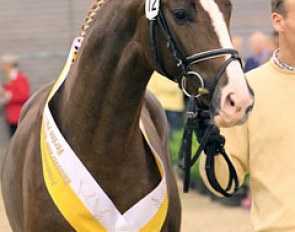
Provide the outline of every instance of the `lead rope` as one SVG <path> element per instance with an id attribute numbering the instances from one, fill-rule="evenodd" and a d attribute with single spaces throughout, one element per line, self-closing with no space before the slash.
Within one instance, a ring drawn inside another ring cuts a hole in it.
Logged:
<path id="1" fill-rule="evenodd" d="M 194 128 L 194 117 L 193 100 L 192 98 L 189 98 L 187 123 L 185 125 L 184 132 L 180 149 L 179 154 L 178 166 L 183 170 L 183 182 L 184 180 L 183 190 L 186 194 L 189 190 L 190 178 L 191 170 L 190 166 L 191 166 L 192 143 L 192 140 Z"/>
<path id="2" fill-rule="evenodd" d="M 184 130 L 179 156 L 178 166 L 183 170 L 183 179 L 184 183 L 183 190 L 186 194 L 189 190 L 191 170 L 192 166 L 197 162 L 203 150 L 206 156 L 205 169 L 208 180 L 214 190 L 226 197 L 230 197 L 238 191 L 239 183 L 237 173 L 224 148 L 225 140 L 217 127 L 211 124 L 208 120 L 202 121 L 202 113 L 206 109 L 201 108 L 197 98 L 193 97 L 189 98 L 188 111 L 188 118 Z M 229 169 L 229 178 L 228 183 L 225 189 L 221 187 L 216 177 L 215 168 L 215 156 L 222 155 Z M 194 156 L 192 156 L 192 145 L 193 133 L 195 133 L 200 143 L 199 147 Z"/>

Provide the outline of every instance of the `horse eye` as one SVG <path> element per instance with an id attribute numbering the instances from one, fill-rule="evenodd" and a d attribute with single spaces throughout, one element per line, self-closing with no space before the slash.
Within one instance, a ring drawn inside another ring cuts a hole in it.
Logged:
<path id="1" fill-rule="evenodd" d="M 180 23 L 184 23 L 190 21 L 190 19 L 188 13 L 184 10 L 177 10 L 173 12 L 174 17 L 176 20 L 177 21 Z"/>

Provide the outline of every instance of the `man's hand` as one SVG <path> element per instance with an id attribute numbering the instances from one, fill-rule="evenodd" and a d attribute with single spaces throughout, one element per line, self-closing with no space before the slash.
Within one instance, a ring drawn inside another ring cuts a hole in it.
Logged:
<path id="1" fill-rule="evenodd" d="M 207 129 L 211 124 L 212 127 L 211 120 L 209 110 L 202 110 L 201 112 L 200 110 L 195 120 L 196 129 L 195 133 L 196 131 L 197 138 L 200 144 L 202 141 L 204 136 Z M 224 136 L 221 135 L 220 132 L 219 128 L 215 126 L 214 125 L 210 132 L 206 145 L 214 144 L 214 143 L 218 145 L 223 147 L 225 143 L 225 139 Z"/>

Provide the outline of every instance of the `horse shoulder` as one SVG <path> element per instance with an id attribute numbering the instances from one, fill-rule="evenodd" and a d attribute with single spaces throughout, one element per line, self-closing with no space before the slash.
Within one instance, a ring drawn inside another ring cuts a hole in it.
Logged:
<path id="1" fill-rule="evenodd" d="M 52 83 L 47 84 L 47 85 L 40 89 L 30 97 L 30 98 L 22 108 L 19 120 L 19 123 L 21 123 L 25 116 L 30 112 L 31 108 L 36 107 L 38 107 L 40 104 L 38 104 L 38 102 L 42 103 L 40 101 L 42 98 L 44 101 L 44 97 L 48 95 L 50 90 L 52 89 L 53 83 Z"/>
<path id="2" fill-rule="evenodd" d="M 28 136 L 34 134 L 34 126 L 41 118 L 44 106 L 46 100 L 46 96 L 48 95 L 51 88 L 52 88 L 52 84 L 48 84 L 48 85 L 44 87 L 35 93 L 26 103 L 23 107 L 21 113 L 18 125 L 18 129 L 15 134 L 10 143 L 4 155 L 2 162 L 4 164 L 9 161 L 6 159 L 7 155 L 10 160 L 15 158 L 19 152 L 18 147 L 19 149 L 20 145 L 26 146 L 26 143 L 30 136 Z M 16 160 L 20 161 L 26 158 L 22 155 Z M 18 152 L 14 151 L 18 149 Z M 2 168 L 6 165 L 2 165 Z"/>
<path id="3" fill-rule="evenodd" d="M 3 196 L 6 208 L 7 215 L 10 220 L 13 231 L 24 231 L 23 227 L 27 222 L 30 209 L 28 202 L 34 201 L 35 197 L 29 196 L 27 192 L 38 186 L 43 186 L 41 177 L 42 170 L 39 165 L 40 161 L 40 153 L 39 137 L 41 125 L 42 114 L 47 97 L 52 86 L 51 84 L 44 87 L 31 97 L 22 109 L 20 120 L 18 128 L 9 145 L 3 157 L 1 171 L 1 181 Z"/>

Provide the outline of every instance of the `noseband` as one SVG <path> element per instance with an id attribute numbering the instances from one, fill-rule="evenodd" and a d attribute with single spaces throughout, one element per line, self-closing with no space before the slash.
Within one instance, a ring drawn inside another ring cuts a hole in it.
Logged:
<path id="1" fill-rule="evenodd" d="M 157 71 L 171 80 L 178 83 L 180 87 L 183 91 L 186 96 L 191 97 L 199 97 L 205 95 L 211 94 L 212 95 L 218 82 L 222 76 L 225 72 L 230 63 L 237 59 L 242 67 L 242 62 L 237 50 L 230 48 L 220 49 L 216 49 L 200 53 L 197 53 L 190 56 L 185 56 L 180 47 L 178 43 L 168 25 L 166 18 L 160 4 L 158 14 L 150 22 L 150 32 L 152 53 L 154 61 L 157 66 Z M 167 47 L 171 50 L 173 57 L 177 64 L 177 67 L 181 70 L 181 75 L 177 77 L 171 76 L 166 69 L 164 65 L 159 52 L 159 48 L 157 44 L 157 27 L 159 25 L 167 40 Z M 190 67 L 195 64 L 196 64 L 212 59 L 219 58 L 225 56 L 229 56 L 229 57 L 218 71 L 214 80 L 213 85 L 207 84 L 201 74 L 191 70 Z M 200 84 L 196 95 L 192 96 L 187 89 L 187 84 L 186 86 L 187 79 L 192 77 L 194 76 L 199 80 Z"/>

